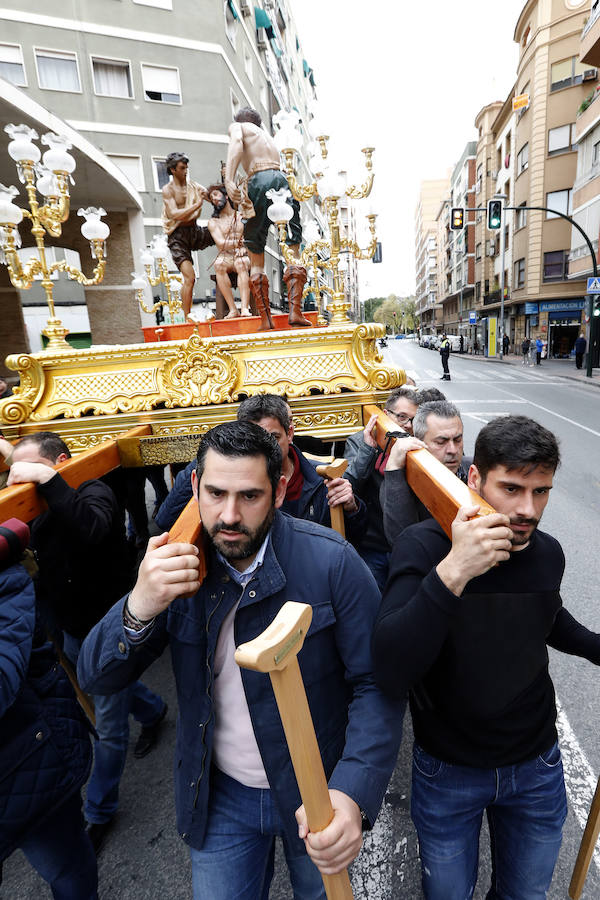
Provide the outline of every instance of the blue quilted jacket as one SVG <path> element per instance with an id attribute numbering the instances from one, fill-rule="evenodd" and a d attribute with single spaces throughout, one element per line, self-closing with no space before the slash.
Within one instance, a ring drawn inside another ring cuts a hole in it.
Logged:
<path id="1" fill-rule="evenodd" d="M 35 595 L 32 582 L 22 566 L 17 563 L 0 572 L 0 862 L 9 855 L 33 826 L 38 824 L 85 783 L 91 767 L 92 753 L 88 727 L 68 680 L 36 621 Z"/>

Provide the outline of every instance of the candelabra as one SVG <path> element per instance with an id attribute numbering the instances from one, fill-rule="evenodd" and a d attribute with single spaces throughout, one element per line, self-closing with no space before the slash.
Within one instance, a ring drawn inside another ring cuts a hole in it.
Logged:
<path id="1" fill-rule="evenodd" d="M 369 146 L 362 149 L 365 158 L 366 178 L 361 185 L 345 185 L 345 175 L 328 161 L 328 135 L 318 118 L 313 118 L 309 124 L 309 132 L 315 143 L 316 151 L 309 159 L 309 168 L 315 179 L 311 184 L 301 185 L 296 177 L 294 158 L 302 146 L 302 136 L 298 129 L 299 119 L 296 113 L 281 112 L 273 120 L 278 127 L 274 140 L 285 162 L 284 168 L 291 194 L 297 201 L 306 201 L 317 195 L 321 198 L 328 222 L 329 236 L 327 240 L 311 233 L 298 261 L 285 242 L 287 225 L 293 214 L 292 206 L 285 201 L 289 193 L 286 189 L 268 192 L 272 203 L 268 210 L 269 218 L 277 225 L 282 253 L 288 264 L 300 263 L 312 267 L 313 277 L 303 293 L 315 292 L 320 307 L 322 291 L 331 294 L 331 324 L 347 324 L 350 304 L 345 301 L 342 275 L 340 271 L 340 253 L 350 253 L 360 260 L 372 259 L 377 247 L 375 222 L 377 216 L 371 209 L 366 213 L 370 234 L 370 242 L 366 248 L 361 248 L 356 241 L 340 235 L 340 200 L 345 196 L 356 201 L 370 196 L 374 178 L 372 158 L 374 148 Z M 331 271 L 333 288 L 318 285 L 318 269 Z"/>
<path id="2" fill-rule="evenodd" d="M 165 235 L 156 235 L 148 246 L 141 251 L 140 258 L 145 270 L 145 275 L 132 273 L 133 277 L 132 286 L 135 290 L 137 299 L 143 311 L 149 314 L 153 313 L 162 306 L 168 307 L 168 314 L 171 324 L 184 321 L 180 294 L 182 285 L 182 275 L 168 272 L 167 260 L 169 251 Z M 145 303 L 143 298 L 144 290 L 149 286 L 155 287 L 161 284 L 165 285 L 167 300 L 159 299 L 149 308 Z"/>
<path id="3" fill-rule="evenodd" d="M 69 333 L 55 313 L 52 274 L 63 271 L 70 278 L 86 286 L 98 284 L 102 281 L 106 265 L 105 242 L 110 233 L 109 227 L 100 218 L 106 214 L 103 209 L 91 207 L 77 211 L 85 219 L 80 232 L 90 241 L 92 258 L 97 260 L 91 279 L 64 260 L 48 264 L 45 247 L 45 234 L 55 239 L 61 236 L 63 223 L 68 219 L 70 212 L 69 182 L 74 183 L 71 176 L 76 166 L 75 159 L 67 152 L 72 146 L 64 136 L 49 133 L 42 136 L 41 142 L 49 147 L 43 155 L 34 141 L 38 139 L 36 131 L 25 125 L 6 125 L 5 130 L 11 139 L 7 151 L 15 162 L 19 179 L 25 187 L 29 209 L 21 209 L 13 201 L 20 191 L 15 187 L 0 185 L 0 264 L 6 264 L 11 282 L 19 290 L 29 290 L 36 276 L 40 276 L 49 311 L 49 318 L 42 333 L 48 338 L 47 350 L 71 349 L 64 337 Z M 24 218 L 29 219 L 37 250 L 37 256 L 32 256 L 23 267 L 18 252 L 22 244 L 18 227 Z M 38 194 L 44 199 L 40 205 Z"/>

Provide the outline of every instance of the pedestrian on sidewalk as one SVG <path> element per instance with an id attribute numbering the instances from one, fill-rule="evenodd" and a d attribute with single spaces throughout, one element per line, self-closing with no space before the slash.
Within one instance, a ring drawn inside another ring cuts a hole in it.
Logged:
<path id="1" fill-rule="evenodd" d="M 505 356 L 508 354 L 510 345 L 510 340 L 507 334 L 505 333 L 504 333 L 502 341 L 503 345 L 503 355 Z"/>
<path id="2" fill-rule="evenodd" d="M 543 343 L 542 338 L 538 336 L 535 343 L 536 349 L 536 365 L 540 365 L 542 356 L 543 347 Z"/>
<path id="3" fill-rule="evenodd" d="M 521 345 L 522 357 L 523 357 L 522 361 L 522 365 L 529 365 L 529 352 L 531 344 L 529 337 L 525 337 Z"/>
<path id="4" fill-rule="evenodd" d="M 451 380 L 449 371 L 448 362 L 450 351 L 450 343 L 445 332 L 440 343 L 440 352 L 443 370 L 443 374 L 441 380 Z"/>
<path id="5" fill-rule="evenodd" d="M 576 369 L 582 369 L 583 358 L 586 350 L 587 344 L 586 340 L 583 333 L 580 333 L 579 337 L 575 340 L 575 351 Z"/>

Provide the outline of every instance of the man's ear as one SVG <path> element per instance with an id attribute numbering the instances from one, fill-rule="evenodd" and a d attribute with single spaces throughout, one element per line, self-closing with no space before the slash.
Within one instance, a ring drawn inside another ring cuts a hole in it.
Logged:
<path id="1" fill-rule="evenodd" d="M 482 483 L 482 479 L 478 469 L 476 465 L 471 464 L 468 474 L 468 487 L 480 494 L 480 490 Z"/>
<path id="2" fill-rule="evenodd" d="M 67 454 L 63 452 L 63 453 L 59 454 L 55 461 L 54 465 L 56 465 L 64 462 L 71 458 Z"/>
<path id="3" fill-rule="evenodd" d="M 287 482 L 284 476 L 281 474 L 275 493 L 275 500 L 274 504 L 275 508 L 280 508 L 284 501 L 287 489 Z"/>
<path id="4" fill-rule="evenodd" d="M 191 482 L 193 495 L 197 503 L 198 501 L 199 482 L 198 479 L 196 469 L 193 469 L 191 475 Z"/>

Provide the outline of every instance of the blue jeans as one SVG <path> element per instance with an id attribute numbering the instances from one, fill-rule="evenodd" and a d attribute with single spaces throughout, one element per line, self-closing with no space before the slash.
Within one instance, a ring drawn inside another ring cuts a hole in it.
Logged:
<path id="1" fill-rule="evenodd" d="M 81 811 L 81 796 L 79 790 L 64 803 L 36 829 L 28 834 L 20 846 L 29 862 L 46 882 L 50 885 L 55 900 L 97 900 L 97 867 L 95 854 L 90 840 L 84 828 L 84 823 Z"/>
<path id="2" fill-rule="evenodd" d="M 427 900 L 468 900 L 472 897 L 477 879 L 479 838 L 483 812 L 487 809 L 493 856 L 493 884 L 487 896 L 489 900 L 545 900 L 551 881 L 562 838 L 562 827 L 568 811 L 560 751 L 557 743 L 540 757 L 518 764 L 492 769 L 481 769 L 447 764 L 430 755 L 415 744 L 413 752 L 413 769 L 411 813 L 419 839 L 424 894 Z"/>
<path id="3" fill-rule="evenodd" d="M 304 850 L 299 857 L 290 847 L 270 791 L 246 787 L 213 767 L 211 778 L 207 832 L 201 850 L 190 849 L 193 874 L 193 896 L 195 900 L 267 900 L 274 869 L 275 836 L 281 835 L 295 900 L 325 900 L 326 896 L 321 875 Z"/>
<path id="4" fill-rule="evenodd" d="M 93 696 L 98 738 L 94 743 L 94 765 L 87 789 L 85 808 L 85 818 L 92 823 L 104 823 L 110 821 L 117 811 L 119 785 L 126 760 L 129 738 L 129 713 L 143 726 L 153 725 L 158 719 L 164 707 L 164 700 L 140 682 L 136 682 L 109 696 Z M 64 633 L 64 652 L 75 666 L 82 641 Z"/>
<path id="5" fill-rule="evenodd" d="M 359 547 L 358 550 L 359 554 L 368 567 L 375 579 L 381 593 L 384 590 L 388 575 L 389 568 L 390 552 L 377 551 L 372 549 Z"/>

